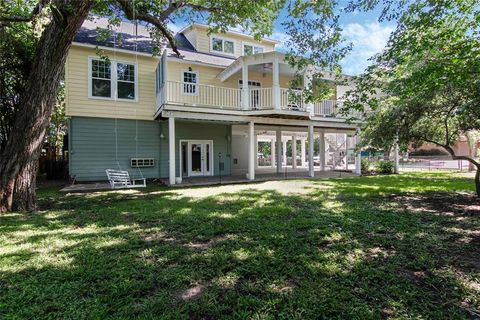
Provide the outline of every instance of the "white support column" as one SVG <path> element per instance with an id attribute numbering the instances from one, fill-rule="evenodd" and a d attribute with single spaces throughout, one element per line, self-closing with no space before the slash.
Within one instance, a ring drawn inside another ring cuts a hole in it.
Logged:
<path id="1" fill-rule="evenodd" d="M 280 173 L 282 169 L 282 161 L 283 163 L 282 154 L 282 141 L 281 136 L 282 138 L 282 134 L 281 130 L 277 130 L 276 133 L 276 157 L 277 173 Z"/>
<path id="2" fill-rule="evenodd" d="M 344 156 L 345 160 L 345 170 L 348 170 L 348 137 L 349 139 L 348 134 L 345 134 L 345 158 Z"/>
<path id="3" fill-rule="evenodd" d="M 306 140 L 302 138 L 301 141 L 301 166 L 304 167 L 306 166 Z"/>
<path id="4" fill-rule="evenodd" d="M 254 134 L 254 145 L 255 153 L 254 157 L 255 161 L 255 168 L 258 168 L 258 139 L 256 134 Z"/>
<path id="5" fill-rule="evenodd" d="M 292 137 L 292 165 L 293 169 L 296 169 L 297 167 L 297 163 L 296 159 L 297 155 L 297 138 L 295 133 Z"/>
<path id="6" fill-rule="evenodd" d="M 275 139 L 271 139 L 271 165 L 273 169 L 276 165 L 275 161 L 276 157 L 276 151 L 275 144 L 276 146 L 276 141 Z"/>
<path id="7" fill-rule="evenodd" d="M 320 167 L 320 171 L 325 171 L 325 135 L 324 131 L 321 131 L 319 137 L 319 151 Z"/>
<path id="8" fill-rule="evenodd" d="M 174 117 L 170 117 L 168 121 L 169 135 L 169 140 L 168 138 L 169 144 L 169 184 L 174 186 L 175 182 L 176 169 L 175 166 L 175 138 L 176 140 L 175 133 L 175 119 Z"/>
<path id="9" fill-rule="evenodd" d="M 360 143 L 360 129 L 358 129 L 356 135 L 356 151 L 355 168 L 355 172 L 357 175 L 361 175 L 361 151 L 358 147 L 358 146 Z"/>
<path id="10" fill-rule="evenodd" d="M 286 139 L 282 141 L 282 161 L 285 167 L 287 164 L 287 158 L 286 154 L 287 148 L 287 138 L 284 138 Z"/>
<path id="11" fill-rule="evenodd" d="M 250 108 L 249 104 L 250 104 L 248 84 L 248 64 L 244 61 L 243 60 L 242 67 L 242 92 L 241 90 L 242 98 L 242 103 L 241 108 L 244 110 L 249 110 Z"/>
<path id="12" fill-rule="evenodd" d="M 304 74 L 304 80 L 303 78 L 304 84 L 304 88 L 307 89 L 311 86 L 313 70 L 309 67 L 308 66 Z M 305 110 L 309 112 L 311 117 L 314 116 L 314 108 L 313 103 L 310 102 L 305 104 Z"/>
<path id="13" fill-rule="evenodd" d="M 394 148 L 394 173 L 397 174 L 399 173 L 399 150 L 398 139 L 395 143 Z"/>
<path id="14" fill-rule="evenodd" d="M 314 153 L 314 129 L 313 125 L 309 125 L 308 130 L 309 151 L 309 175 L 310 177 L 314 177 L 314 163 L 313 159 Z"/>
<path id="15" fill-rule="evenodd" d="M 279 60 L 278 56 L 274 52 L 274 57 L 272 67 L 272 99 L 273 107 L 276 109 L 280 109 L 281 100 L 280 97 L 281 93 L 279 81 Z"/>
<path id="16" fill-rule="evenodd" d="M 255 152 L 255 148 L 254 141 L 255 143 L 254 130 L 254 123 L 255 122 L 251 121 L 248 126 L 248 137 L 249 141 L 248 154 L 248 180 L 254 180 L 255 178 L 255 160 L 256 156 Z"/>

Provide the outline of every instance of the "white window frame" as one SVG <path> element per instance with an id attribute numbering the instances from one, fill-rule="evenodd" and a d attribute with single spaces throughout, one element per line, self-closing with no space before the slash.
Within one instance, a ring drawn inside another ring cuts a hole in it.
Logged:
<path id="1" fill-rule="evenodd" d="M 138 63 L 132 61 L 120 60 L 116 60 L 110 59 L 111 66 L 110 70 L 111 74 L 110 80 L 111 84 L 111 92 L 110 97 L 103 97 L 93 96 L 92 91 L 92 60 L 103 60 L 97 56 L 88 56 L 88 98 L 91 99 L 106 100 L 128 102 L 138 102 L 139 97 L 138 96 Z M 135 79 L 134 83 L 134 87 L 135 99 L 130 99 L 118 98 L 117 83 L 117 63 L 127 64 L 134 65 L 134 75 Z"/>
<path id="2" fill-rule="evenodd" d="M 199 77 L 199 72 L 197 71 L 190 71 L 185 69 L 181 71 L 180 78 L 182 86 L 182 90 L 181 91 L 183 95 L 197 96 L 199 93 L 199 86 L 200 82 Z M 196 74 L 195 93 L 189 93 L 184 91 L 184 85 L 187 84 L 194 84 L 189 82 L 184 82 L 184 73 L 187 73 L 185 72 Z"/>
<path id="3" fill-rule="evenodd" d="M 242 55 L 245 56 L 245 45 L 252 46 L 254 51 L 253 55 L 254 53 L 255 55 L 255 47 L 260 48 L 264 51 L 261 53 L 265 53 L 266 51 L 266 47 L 262 45 L 256 44 L 255 43 L 242 41 Z"/>
<path id="4" fill-rule="evenodd" d="M 182 143 L 187 143 L 187 177 L 197 176 L 191 174 L 191 159 L 190 148 L 191 144 L 204 144 L 202 145 L 210 144 L 211 147 L 209 161 L 210 163 L 209 174 L 205 175 L 197 175 L 200 176 L 214 176 L 215 166 L 214 149 L 214 145 L 213 140 L 197 140 L 183 139 L 179 141 L 179 161 L 180 171 L 183 171 L 182 164 L 183 160 L 182 155 Z M 206 164 L 206 157 L 204 161 L 205 166 Z M 203 151 L 206 152 L 206 149 Z M 205 172 L 205 170 L 202 171 Z"/>
<path id="5" fill-rule="evenodd" d="M 235 56 L 235 54 L 236 48 L 235 50 L 236 45 L 236 41 L 232 39 L 218 36 L 212 36 L 214 35 L 210 36 L 210 52 L 218 54 L 221 54 L 231 56 Z M 213 49 L 213 40 L 215 39 L 222 40 L 222 51 L 218 51 Z M 225 52 L 224 47 L 225 40 L 233 43 L 233 53 L 229 53 Z"/>

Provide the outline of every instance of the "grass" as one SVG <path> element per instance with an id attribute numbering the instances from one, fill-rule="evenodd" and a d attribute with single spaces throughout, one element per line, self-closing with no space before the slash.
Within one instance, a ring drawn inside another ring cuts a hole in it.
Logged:
<path id="1" fill-rule="evenodd" d="M 172 190 L 163 187 L 66 196 L 51 188 L 38 190 L 44 211 L 37 213 L 12 213 L 0 216 L 0 319 L 57 318 L 61 319 L 154 318 L 174 319 L 181 318 L 280 318 L 346 318 L 350 319 L 381 318 L 472 318 L 480 307 L 480 225 L 479 210 L 475 203 L 460 208 L 454 200 L 465 197 L 471 200 L 473 179 L 444 173 L 410 173 L 397 176 L 378 176 L 329 180 L 279 182 L 271 189 L 263 184 L 231 187 L 234 193 L 224 193 L 229 187 L 196 188 Z M 462 190 L 467 193 L 448 196 L 453 190 Z"/>

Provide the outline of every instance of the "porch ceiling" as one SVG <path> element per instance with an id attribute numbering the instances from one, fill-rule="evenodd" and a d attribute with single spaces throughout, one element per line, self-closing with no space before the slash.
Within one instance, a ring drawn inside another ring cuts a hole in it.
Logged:
<path id="1" fill-rule="evenodd" d="M 217 79 L 223 82 L 227 80 L 241 71 L 244 64 L 248 64 L 250 72 L 251 71 L 262 73 L 272 73 L 273 65 L 275 59 L 278 59 L 279 65 L 279 74 L 292 76 L 295 74 L 295 70 L 289 64 L 285 62 L 285 54 L 275 51 L 271 51 L 273 52 L 260 53 L 248 56 L 242 56 L 238 58 L 229 66 L 217 75 Z"/>

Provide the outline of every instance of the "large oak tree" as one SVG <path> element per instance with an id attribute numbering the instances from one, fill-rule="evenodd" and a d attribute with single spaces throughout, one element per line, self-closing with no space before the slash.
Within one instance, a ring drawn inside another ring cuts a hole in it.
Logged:
<path id="1" fill-rule="evenodd" d="M 221 32 L 233 27 L 242 27 L 257 38 L 272 33 L 273 23 L 282 9 L 288 13 L 283 25 L 290 38 L 287 43 L 290 48 L 289 61 L 300 69 L 309 64 L 315 64 L 323 69 L 338 70 L 338 60 L 343 57 L 349 48 L 342 45 L 334 1 L 280 0 L 107 0 L 32 0 L 26 1 L 0 0 L 0 29 L 5 30 L 23 24 L 29 28 L 36 37 L 32 37 L 34 44 L 34 52 L 29 63 L 29 74 L 21 91 L 17 92 L 18 106 L 17 111 L 12 116 L 12 132 L 5 141 L 0 153 L 0 212 L 11 210 L 13 201 L 17 202 L 17 207 L 29 210 L 36 210 L 34 183 L 36 176 L 35 164 L 38 159 L 55 103 L 67 53 L 78 30 L 91 12 L 109 17 L 112 24 L 119 23 L 122 19 L 137 20 L 147 24 L 151 27 L 155 43 L 169 43 L 173 50 L 178 53 L 173 35 L 167 23 L 180 17 L 192 20 L 200 19 L 209 24 L 211 31 Z"/>
<path id="2" fill-rule="evenodd" d="M 480 128 L 480 14 L 477 0 L 445 0 L 441 1 L 419 1 L 412 4 L 400 15 L 397 30 L 391 35 L 387 48 L 375 57 L 367 72 L 356 79 L 357 89 L 351 92 L 344 109 L 345 113 L 352 110 L 364 111 L 367 119 L 363 134 L 364 144 L 381 148 L 388 148 L 397 142 L 405 147 L 412 143 L 432 143 L 444 149 L 451 155 L 452 159 L 467 160 L 476 170 L 475 180 L 476 192 L 480 197 L 480 161 L 473 155 L 457 155 L 453 147 L 461 135 L 470 135 Z"/>

